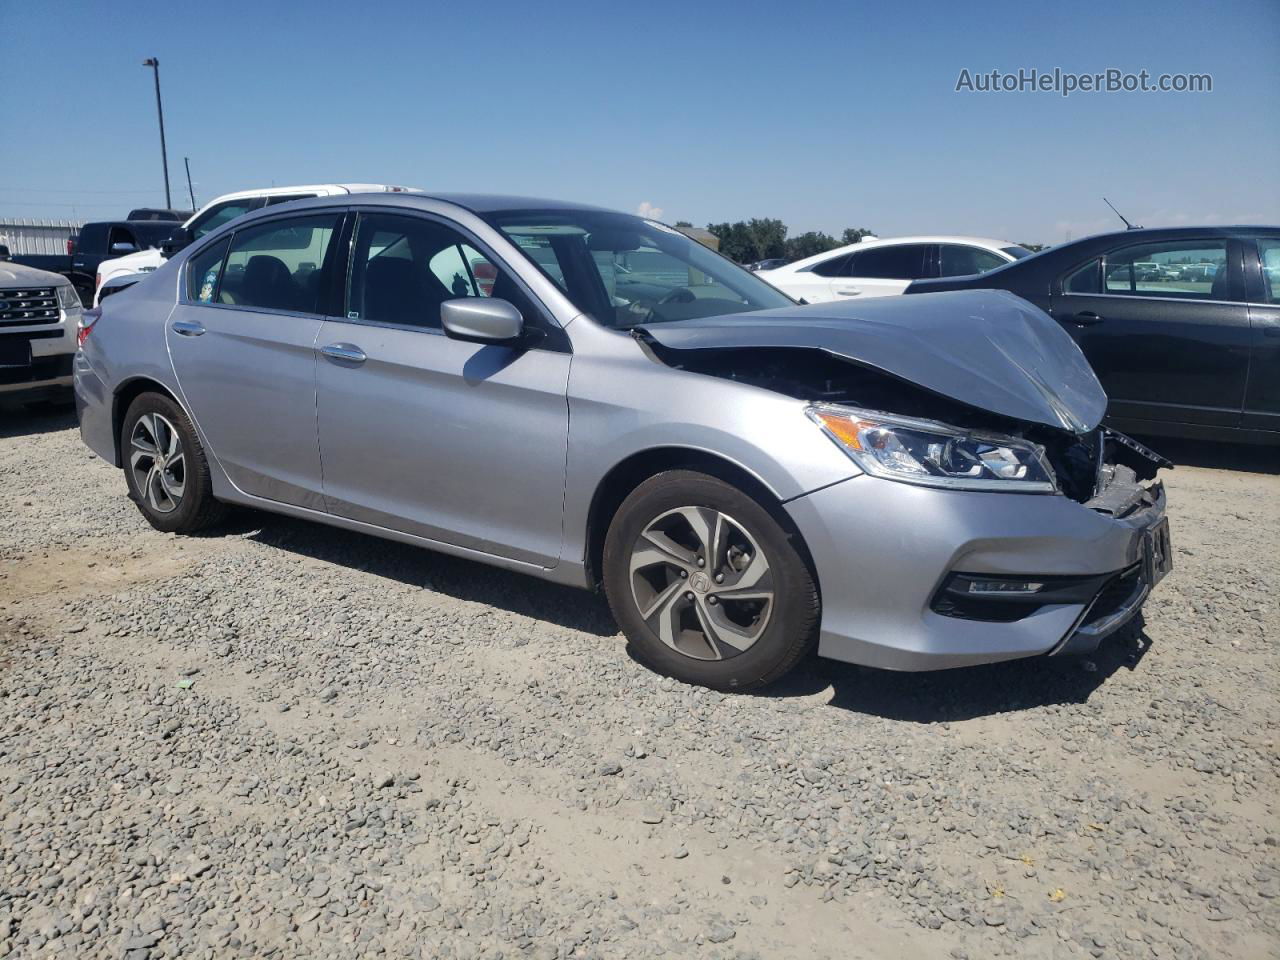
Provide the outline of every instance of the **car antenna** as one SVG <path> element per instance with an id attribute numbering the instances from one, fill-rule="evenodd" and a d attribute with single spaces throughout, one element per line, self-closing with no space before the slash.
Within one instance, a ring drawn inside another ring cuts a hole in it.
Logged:
<path id="1" fill-rule="evenodd" d="M 1122 221 L 1125 225 L 1127 230 L 1141 229 L 1141 226 L 1130 223 L 1107 198 L 1103 197 L 1103 200 Z"/>

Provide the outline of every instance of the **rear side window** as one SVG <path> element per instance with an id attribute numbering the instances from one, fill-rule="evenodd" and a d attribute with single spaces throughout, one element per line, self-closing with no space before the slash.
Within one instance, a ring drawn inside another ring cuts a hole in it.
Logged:
<path id="1" fill-rule="evenodd" d="M 189 260 L 187 266 L 187 299 L 193 302 L 206 304 L 215 302 L 218 283 L 222 267 L 231 238 L 227 237 L 198 253 Z"/>
<path id="2" fill-rule="evenodd" d="M 844 275 L 845 268 L 852 257 L 848 253 L 821 262 L 811 267 L 809 271 L 817 275 L 827 277 L 835 277 Z"/>
<path id="3" fill-rule="evenodd" d="M 1094 258 L 1068 275 L 1063 285 L 1064 293 L 1073 294 L 1097 294 L 1101 292 L 1101 258 Z"/>
<path id="4" fill-rule="evenodd" d="M 878 279 L 916 280 L 926 276 L 926 258 L 928 244 L 903 244 L 872 248 L 854 254 L 848 267 L 844 272 L 846 276 Z"/>
<path id="5" fill-rule="evenodd" d="M 940 277 L 965 276 L 984 273 L 1003 265 L 1007 262 L 1003 257 L 984 249 L 965 245 L 951 244 L 942 244 L 940 258 Z"/>
<path id="6" fill-rule="evenodd" d="M 245 307 L 311 313 L 319 312 L 322 268 L 339 219 L 336 212 L 277 220 L 236 231 L 233 237 L 215 302 Z"/>

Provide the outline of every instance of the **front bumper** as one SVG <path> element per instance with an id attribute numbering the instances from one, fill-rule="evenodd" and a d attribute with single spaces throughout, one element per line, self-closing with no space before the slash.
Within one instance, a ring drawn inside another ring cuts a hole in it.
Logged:
<path id="1" fill-rule="evenodd" d="M 828 487 L 785 504 L 813 556 L 823 602 L 819 655 L 873 667 L 912 671 L 942 669 L 1048 654 L 1087 652 L 1137 614 L 1150 589 L 1149 542 L 1165 517 L 1164 489 L 1157 483 L 1132 511 L 1118 519 L 1062 496 L 940 490 L 861 476 Z M 1010 623 L 945 616 L 932 609 L 932 600 L 949 575 L 956 572 L 1011 576 L 1105 577 L 1100 591 L 1089 602 L 1049 603 Z M 1129 586 L 1123 575 L 1136 569 L 1146 582 Z"/>

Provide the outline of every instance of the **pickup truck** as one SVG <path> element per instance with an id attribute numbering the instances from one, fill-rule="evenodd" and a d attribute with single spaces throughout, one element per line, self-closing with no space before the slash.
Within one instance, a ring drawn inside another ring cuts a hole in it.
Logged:
<path id="1" fill-rule="evenodd" d="M 94 221 L 83 225 L 78 235 L 69 244 L 71 257 L 69 278 L 85 304 L 92 304 L 98 283 L 99 267 L 104 261 L 152 249 L 156 250 L 176 229 L 175 222 L 159 220 Z"/>

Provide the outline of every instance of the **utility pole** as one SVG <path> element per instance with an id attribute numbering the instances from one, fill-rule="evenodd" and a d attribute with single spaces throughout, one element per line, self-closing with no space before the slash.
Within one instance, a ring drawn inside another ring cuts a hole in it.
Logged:
<path id="1" fill-rule="evenodd" d="M 194 212 L 196 208 L 196 204 L 193 191 L 189 165 L 189 158 L 184 157 L 184 164 L 185 166 L 192 212 Z"/>
<path id="2" fill-rule="evenodd" d="M 166 208 L 172 208 L 167 160 L 167 156 L 159 76 L 159 63 L 158 58 L 151 57 L 143 61 L 143 65 L 152 68 L 154 72 L 155 91 L 159 124 L 165 185 Z"/>

